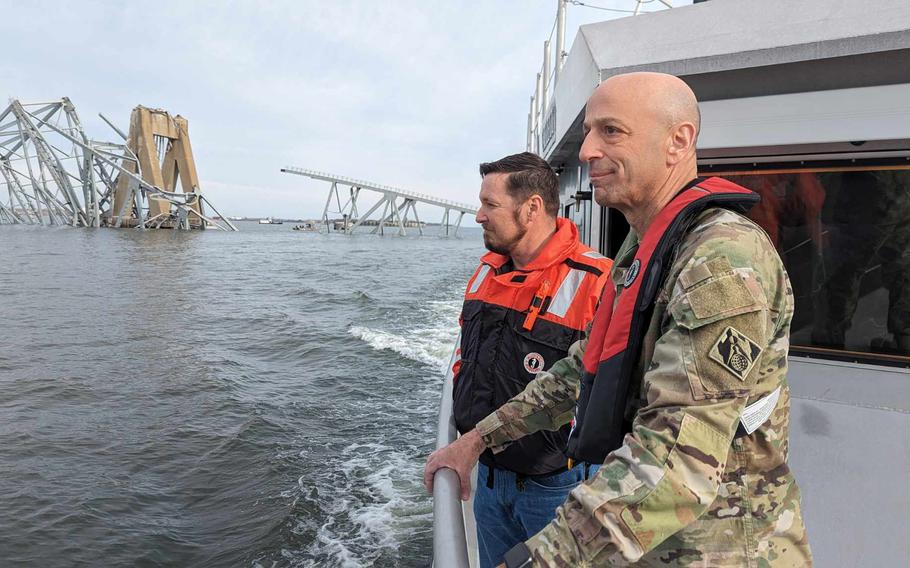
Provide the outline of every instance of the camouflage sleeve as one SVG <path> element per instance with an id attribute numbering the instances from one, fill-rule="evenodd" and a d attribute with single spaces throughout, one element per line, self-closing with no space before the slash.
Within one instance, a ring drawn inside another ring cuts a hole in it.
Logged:
<path id="1" fill-rule="evenodd" d="M 524 390 L 478 423 L 476 427 L 487 447 L 497 453 L 505 449 L 509 443 L 532 433 L 542 430 L 555 430 L 569 422 L 574 414 L 574 408 L 581 372 L 582 360 L 587 339 L 582 339 L 571 346 L 566 357 L 556 362 L 548 371 L 540 373 L 528 384 Z"/>
<path id="2" fill-rule="evenodd" d="M 786 330 L 777 325 L 777 303 L 782 296 L 773 273 L 763 273 L 765 241 L 746 239 L 740 242 L 727 238 L 704 241 L 678 264 L 683 267 L 671 290 L 665 293 L 666 312 L 653 336 L 644 342 L 654 349 L 641 386 L 646 405 L 639 410 L 622 447 L 608 455 L 603 465 L 593 477 L 573 490 L 551 523 L 527 542 L 536 566 L 624 565 L 635 562 L 701 516 L 717 495 L 738 422 L 749 396 L 766 388 L 759 378 L 786 358 Z M 705 535 L 707 540 L 729 538 L 720 534 Z M 779 270 L 769 259 L 769 271 Z M 661 548 L 673 547 L 672 539 Z"/>

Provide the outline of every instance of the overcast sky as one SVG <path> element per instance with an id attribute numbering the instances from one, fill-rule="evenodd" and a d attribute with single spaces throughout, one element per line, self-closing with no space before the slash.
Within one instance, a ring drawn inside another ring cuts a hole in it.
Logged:
<path id="1" fill-rule="evenodd" d="M 278 172 L 282 166 L 291 165 L 364 179 L 475 204 L 479 187 L 477 164 L 525 149 L 528 102 L 542 58 L 543 44 L 555 21 L 556 0 L 478 0 L 474 1 L 338 0 L 271 2 L 31 2 L 0 0 L 0 23 L 5 49 L 0 61 L 0 95 L 29 102 L 71 97 L 91 139 L 117 140 L 97 116 L 100 111 L 126 131 L 131 109 L 140 103 L 187 117 L 202 190 L 225 215 L 319 217 L 328 191 L 328 184 Z M 572 4 L 568 9 L 567 51 L 580 25 L 624 15 Z M 625 9 L 634 8 L 633 0 L 590 0 L 587 4 Z M 653 0 L 645 9 L 658 10 L 661 4 Z"/>

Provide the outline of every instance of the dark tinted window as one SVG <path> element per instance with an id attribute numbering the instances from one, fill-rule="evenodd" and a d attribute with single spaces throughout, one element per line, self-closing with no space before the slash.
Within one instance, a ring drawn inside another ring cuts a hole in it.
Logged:
<path id="1" fill-rule="evenodd" d="M 910 167 L 894 165 L 863 167 L 827 164 L 816 168 L 706 172 L 703 167 L 702 175 L 719 175 L 759 193 L 763 200 L 749 215 L 766 230 L 783 258 L 794 289 L 795 307 L 791 343 L 796 350 L 843 355 L 852 352 L 868 356 L 893 358 L 910 356 Z"/>

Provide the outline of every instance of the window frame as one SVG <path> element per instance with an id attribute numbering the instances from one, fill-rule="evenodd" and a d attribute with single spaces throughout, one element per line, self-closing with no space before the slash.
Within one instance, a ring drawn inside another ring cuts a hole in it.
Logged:
<path id="1" fill-rule="evenodd" d="M 833 173 L 837 172 L 910 170 L 910 148 L 903 150 L 864 152 L 850 152 L 815 154 L 773 155 L 746 157 L 707 158 L 698 161 L 698 175 L 702 177 L 712 177 L 812 173 Z M 910 368 L 910 355 L 905 355 L 865 352 L 816 346 L 790 344 L 790 354 L 800 357 L 897 367 Z"/>

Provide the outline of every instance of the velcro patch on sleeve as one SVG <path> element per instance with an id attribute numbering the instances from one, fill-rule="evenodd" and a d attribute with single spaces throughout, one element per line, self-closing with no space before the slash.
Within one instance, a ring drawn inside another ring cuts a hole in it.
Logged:
<path id="1" fill-rule="evenodd" d="M 709 351 L 709 357 L 740 380 L 744 381 L 758 360 L 763 349 L 748 337 L 731 326 L 727 326 Z"/>
<path id="2" fill-rule="evenodd" d="M 763 302 L 758 301 L 741 275 L 733 273 L 717 277 L 713 277 L 696 285 L 670 301 L 668 309 L 678 324 L 688 329 L 693 329 L 742 314 L 762 310 L 764 306 Z"/>
<path id="3" fill-rule="evenodd" d="M 737 274 L 729 274 L 700 285 L 687 293 L 688 299 L 695 316 L 700 319 L 707 319 L 713 316 L 733 311 L 754 305 L 756 302 L 742 278 Z"/>
<path id="4" fill-rule="evenodd" d="M 690 289 L 701 282 L 713 276 L 719 276 L 726 273 L 732 273 L 733 270 L 731 265 L 725 257 L 719 257 L 703 263 L 697 264 L 685 270 L 680 274 L 679 279 L 682 286 L 686 289 Z"/>

